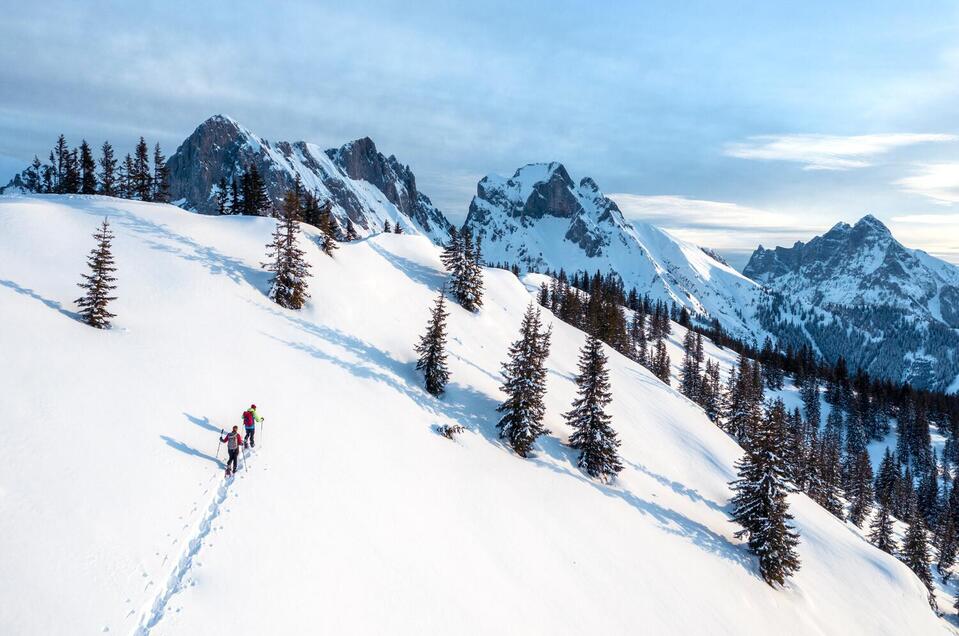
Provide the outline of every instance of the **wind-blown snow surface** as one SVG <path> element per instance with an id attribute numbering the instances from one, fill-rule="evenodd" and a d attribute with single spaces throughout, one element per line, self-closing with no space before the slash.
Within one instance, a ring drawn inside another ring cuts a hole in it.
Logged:
<path id="1" fill-rule="evenodd" d="M 610 351 L 613 422 L 621 437 L 625 470 L 613 486 L 588 480 L 576 469 L 560 414 L 569 408 L 581 332 L 553 320 L 546 436 L 531 460 L 518 459 L 495 438 L 500 365 L 531 295 L 506 271 L 486 270 L 486 304 L 477 316 L 451 306 L 449 347 L 452 383 L 441 401 L 422 391 L 412 349 L 443 276 L 436 248 L 425 237 L 382 235 L 340 248 L 332 260 L 308 244 L 313 274 L 310 302 L 302 312 L 282 311 L 265 297 L 268 277 L 259 266 L 274 221 L 264 218 L 199 216 L 170 206 L 92 197 L 0 197 L 0 383 L 5 401 L 0 450 L 0 633 L 33 634 L 110 632 L 165 634 L 363 633 L 558 633 L 925 634 L 949 632 L 927 607 L 923 587 L 904 565 L 873 548 L 801 494 L 790 497 L 799 531 L 802 568 L 783 591 L 766 586 L 728 519 L 729 482 L 740 449 L 694 406 L 640 367 Z M 105 215 L 112 219 L 119 278 L 115 328 L 101 333 L 78 323 L 70 313 L 93 229 Z M 234 424 L 252 400 L 266 418 L 246 471 L 227 484 L 215 457 L 219 429 Z M 460 423 L 469 429 L 452 443 L 432 430 L 443 423 Z"/>

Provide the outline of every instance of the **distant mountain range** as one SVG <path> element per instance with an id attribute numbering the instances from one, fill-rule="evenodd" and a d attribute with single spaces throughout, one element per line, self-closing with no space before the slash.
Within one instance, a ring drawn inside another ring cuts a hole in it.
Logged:
<path id="1" fill-rule="evenodd" d="M 525 269 L 616 272 L 626 285 L 657 299 L 674 302 L 705 320 L 717 319 L 734 336 L 759 343 L 771 336 L 783 347 L 809 345 L 830 363 L 844 355 L 850 368 L 926 388 L 959 391 L 959 268 L 899 243 L 879 220 L 868 215 L 852 226 L 842 223 L 808 242 L 767 250 L 760 245 L 741 274 L 710 250 L 678 239 L 650 224 L 626 220 L 618 207 L 589 176 L 575 182 L 561 163 L 531 163 L 516 170 L 510 178 L 490 174 L 479 181 L 464 225 L 481 239 L 486 261 L 516 264 Z M 385 157 L 367 137 L 327 150 L 306 142 L 272 142 L 258 136 L 229 117 L 218 114 L 201 123 L 168 160 L 172 200 L 179 206 L 205 214 L 216 213 L 215 197 L 220 179 L 231 181 L 256 164 L 270 198 L 277 206 L 298 175 L 305 188 L 330 203 L 342 226 L 349 218 L 362 237 L 381 231 L 385 220 L 440 243 L 445 241 L 452 224 L 417 187 L 413 171 L 392 155 Z"/>

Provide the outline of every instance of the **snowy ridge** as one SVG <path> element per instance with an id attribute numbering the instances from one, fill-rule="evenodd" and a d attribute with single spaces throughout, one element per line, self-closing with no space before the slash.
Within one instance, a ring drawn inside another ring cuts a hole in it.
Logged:
<path id="1" fill-rule="evenodd" d="M 760 326 L 755 312 L 766 295 L 761 286 L 693 245 L 680 240 L 649 224 L 626 221 L 617 205 L 603 194 L 593 180 L 587 177 L 575 184 L 562 164 L 554 162 L 525 165 L 508 178 L 490 174 L 479 182 L 465 225 L 483 239 L 483 250 L 487 261 L 515 263 L 525 268 L 576 271 L 618 272 L 627 287 L 635 286 L 655 299 L 671 301 L 705 317 L 717 318 L 727 330 L 741 338 L 761 340 L 767 334 Z"/>
<path id="2" fill-rule="evenodd" d="M 230 182 L 251 165 L 256 165 L 266 184 L 268 194 L 276 206 L 298 176 L 307 191 L 314 193 L 323 201 L 332 201 L 334 214 L 342 226 L 350 219 L 362 236 L 379 230 L 387 219 L 393 225 L 400 224 L 406 231 L 425 234 L 436 241 L 445 240 L 450 224 L 427 196 L 417 190 L 413 173 L 393 156 L 387 157 L 378 152 L 369 137 L 354 141 L 339 148 L 325 151 L 314 144 L 303 142 L 272 142 L 260 137 L 228 116 L 216 115 L 203 122 L 183 143 L 168 161 L 172 199 L 183 207 L 209 214 L 216 213 L 215 197 L 221 177 Z"/>
<path id="3" fill-rule="evenodd" d="M 522 461 L 501 444 L 496 432 L 501 363 L 532 295 L 509 271 L 486 269 L 484 309 L 474 315 L 450 305 L 448 393 L 439 401 L 424 392 L 412 349 L 444 278 L 437 247 L 423 236 L 380 235 L 344 245 L 329 259 L 309 239 L 302 242 L 312 266 L 311 299 L 301 312 L 282 311 L 267 299 L 268 277 L 258 265 L 275 222 L 268 218 L 202 216 L 170 206 L 94 197 L 0 197 L 0 304 L 1 387 L 18 398 L 5 408 L 5 443 L 0 446 L 0 528 L 9 549 L 0 551 L 0 592 L 20 603 L 0 605 L 0 632 L 13 633 L 134 632 L 146 623 L 153 634 L 380 633 L 514 633 L 949 634 L 949 627 L 928 609 L 922 584 L 899 561 L 879 551 L 801 494 L 789 496 L 799 533 L 802 568 L 783 590 L 766 586 L 728 517 L 729 482 L 740 449 L 694 405 L 639 366 L 607 348 L 614 399 L 609 409 L 626 467 L 613 485 L 590 481 L 578 470 L 561 414 L 569 408 L 582 333 L 543 313 L 553 330 L 546 401 L 548 434 L 537 442 L 532 459 Z M 104 333 L 79 324 L 69 312 L 91 232 L 106 214 L 117 235 L 113 248 L 119 269 L 115 328 Z M 221 468 L 213 456 L 219 430 L 235 422 L 252 399 L 271 422 L 268 458 L 221 503 L 196 496 Z M 51 432 L 71 427 L 79 413 L 96 415 L 69 444 L 51 443 Z M 445 423 L 467 428 L 454 444 L 433 431 Z M 257 599 L 255 612 L 228 611 L 243 596 Z M 70 488 L 64 488 L 58 467 L 72 465 Z M 679 359 L 675 333 L 668 344 L 675 365 Z M 203 548 L 178 543 L 184 534 Z"/>

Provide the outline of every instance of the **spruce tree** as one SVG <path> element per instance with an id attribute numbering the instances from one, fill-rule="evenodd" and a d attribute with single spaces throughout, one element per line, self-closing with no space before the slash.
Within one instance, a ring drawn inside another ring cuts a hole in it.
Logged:
<path id="1" fill-rule="evenodd" d="M 117 196 L 117 163 L 112 145 L 106 140 L 101 147 L 101 158 L 99 159 L 100 171 L 99 180 L 100 184 L 99 193 L 107 196 Z"/>
<path id="2" fill-rule="evenodd" d="M 700 402 L 700 389 L 699 385 L 700 375 L 700 361 L 697 356 L 696 345 L 696 335 L 692 330 L 687 330 L 683 343 L 684 354 L 680 376 L 680 391 L 689 399 L 695 402 Z"/>
<path id="3" fill-rule="evenodd" d="M 403 234 L 403 230 L 401 225 L 398 221 L 394 227 L 394 233 L 397 234 Z"/>
<path id="4" fill-rule="evenodd" d="M 874 500 L 872 482 L 873 477 L 870 458 L 867 451 L 863 449 L 850 462 L 850 474 L 847 479 L 846 497 L 850 503 L 848 518 L 856 527 L 861 527 L 872 506 Z"/>
<path id="5" fill-rule="evenodd" d="M 581 451 L 577 465 L 591 477 L 606 480 L 613 478 L 622 468 L 617 449 L 620 443 L 610 424 L 611 418 L 604 410 L 612 400 L 606 356 L 603 350 L 603 343 L 595 336 L 587 335 L 585 345 L 581 350 L 576 380 L 578 397 L 572 403 L 572 410 L 564 414 L 567 423 L 574 431 L 569 440 L 571 446 Z"/>
<path id="6" fill-rule="evenodd" d="M 870 530 L 869 539 L 871 543 L 881 550 L 889 554 L 895 554 L 898 548 L 893 533 L 893 522 L 887 506 L 880 504 L 879 509 L 870 525 Z"/>
<path id="7" fill-rule="evenodd" d="M 79 155 L 76 148 L 66 154 L 65 172 L 63 184 L 63 193 L 76 194 L 81 192 L 81 179 Z"/>
<path id="8" fill-rule="evenodd" d="M 461 232 L 463 251 L 461 260 L 462 270 L 453 278 L 454 289 L 456 289 L 459 302 L 468 311 L 475 312 L 483 305 L 483 276 L 481 263 L 471 233 L 467 228 Z"/>
<path id="9" fill-rule="evenodd" d="M 267 191 L 266 185 L 261 176 L 255 163 L 250 165 L 249 170 L 248 184 L 249 192 L 249 200 L 245 199 L 248 214 L 259 216 L 271 216 L 273 207 Z M 299 212 L 297 209 L 295 216 L 299 217 Z M 290 216 L 287 212 L 286 216 Z"/>
<path id="10" fill-rule="evenodd" d="M 546 370 L 545 361 L 548 355 L 551 330 L 541 331 L 541 315 L 531 302 L 520 326 L 520 338 L 509 347 L 508 360 L 501 366 L 504 379 L 501 389 L 508 397 L 497 409 L 503 415 L 497 425 L 501 436 L 519 456 L 527 457 L 537 437 L 547 432 L 542 422 L 545 415 Z"/>
<path id="11" fill-rule="evenodd" d="M 383 231 L 385 233 L 391 233 L 392 231 L 392 227 L 388 218 L 384 220 Z"/>
<path id="12" fill-rule="evenodd" d="M 443 395 L 449 374 L 446 362 L 446 320 L 448 316 L 445 306 L 445 291 L 441 290 L 433 307 L 426 331 L 414 349 L 419 355 L 416 369 L 424 372 L 426 391 L 435 396 Z"/>
<path id="13" fill-rule="evenodd" d="M 874 490 L 877 502 L 882 506 L 891 507 L 899 479 L 899 471 L 895 460 L 890 450 L 886 447 L 883 458 L 880 463 L 879 469 L 875 479 Z"/>
<path id="14" fill-rule="evenodd" d="M 842 468 L 841 464 L 842 452 L 842 415 L 838 408 L 833 407 L 828 418 L 825 430 L 823 434 L 818 459 L 819 489 L 819 497 L 816 502 L 838 518 L 843 519 L 843 507 L 841 499 L 842 485 Z"/>
<path id="15" fill-rule="evenodd" d="M 356 241 L 360 238 L 351 219 L 348 218 L 347 221 L 346 233 L 345 240 L 348 242 Z"/>
<path id="16" fill-rule="evenodd" d="M 169 175 L 166 160 L 161 150 L 160 143 L 155 143 L 153 163 L 154 167 L 154 172 L 152 181 L 153 189 L 152 200 L 158 202 L 165 203 L 169 202 Z"/>
<path id="17" fill-rule="evenodd" d="M 459 234 L 455 226 L 452 226 L 449 231 L 449 240 L 444 246 L 440 257 L 443 264 L 447 271 L 452 274 L 453 271 L 460 267 L 459 262 L 462 256 L 462 245 Z"/>
<path id="18" fill-rule="evenodd" d="M 148 201 L 152 200 L 152 179 L 149 162 L 149 149 L 142 135 L 135 149 L 133 160 L 133 172 L 130 176 L 133 190 L 133 195 L 140 200 L 144 201 Z"/>
<path id="19" fill-rule="evenodd" d="M 653 356 L 652 369 L 653 373 L 665 384 L 670 385 L 670 371 L 671 363 L 663 339 L 659 339 L 656 343 Z"/>
<path id="20" fill-rule="evenodd" d="M 288 192 L 270 244 L 268 244 L 268 257 L 273 261 L 266 266 L 274 273 L 269 297 L 280 306 L 290 309 L 300 309 L 308 298 L 306 278 L 310 276 L 304 252 L 297 244 L 299 232 L 299 201 L 294 192 Z"/>
<path id="21" fill-rule="evenodd" d="M 951 575 L 951 570 L 956 560 L 959 537 L 957 537 L 957 529 L 952 515 L 945 515 L 940 525 L 937 538 L 937 570 L 946 583 Z"/>
<path id="22" fill-rule="evenodd" d="M 324 205 L 319 208 L 319 216 L 318 227 L 321 231 L 321 238 L 320 247 L 325 254 L 332 257 L 334 250 L 338 249 L 338 245 L 336 240 L 335 219 L 332 212 L 332 203 L 328 201 Z"/>
<path id="23" fill-rule="evenodd" d="M 810 426 L 814 426 L 818 429 L 821 425 L 821 414 L 820 387 L 818 379 L 814 375 L 810 375 L 802 384 L 800 388 L 806 419 Z"/>
<path id="24" fill-rule="evenodd" d="M 243 214 L 243 208 L 242 193 L 236 177 L 234 175 L 230 183 L 230 207 L 229 205 L 230 214 L 234 215 Z"/>
<path id="25" fill-rule="evenodd" d="M 734 507 L 733 520 L 743 528 L 736 533 L 737 537 L 748 536 L 749 549 L 758 556 L 761 577 L 769 584 L 784 584 L 786 578 L 799 569 L 800 564 L 795 548 L 798 543 L 798 535 L 788 523 L 793 518 L 789 513 L 786 496 L 790 489 L 784 457 L 786 432 L 781 417 L 763 417 L 752 434 L 749 445 L 743 457 L 737 463 L 738 479 L 730 484 L 736 492 L 732 502 Z"/>
<path id="26" fill-rule="evenodd" d="M 97 190 L 96 165 L 91 149 L 87 142 L 83 140 L 80 147 L 80 192 L 83 194 L 96 194 Z"/>
<path id="27" fill-rule="evenodd" d="M 56 193 L 63 193 L 67 191 L 64 188 L 70 151 L 64 135 L 60 134 L 53 150 L 50 155 L 50 161 L 52 168 L 52 191 Z"/>
<path id="28" fill-rule="evenodd" d="M 215 200 L 217 207 L 217 213 L 220 215 L 226 215 L 230 213 L 228 206 L 229 195 L 227 183 L 225 176 L 223 176 L 218 183 L 215 196 Z"/>
<path id="29" fill-rule="evenodd" d="M 108 311 L 108 304 L 117 298 L 109 295 L 116 287 L 116 279 L 113 275 L 116 269 L 111 249 L 114 236 L 110 229 L 108 220 L 105 218 L 93 236 L 96 241 L 96 247 L 91 251 L 87 261 L 90 273 L 82 275 L 83 281 L 77 285 L 87 291 L 76 302 L 80 309 L 80 316 L 85 323 L 99 329 L 108 329 L 111 325 L 110 319 L 116 316 Z"/>
<path id="30" fill-rule="evenodd" d="M 129 153 L 125 156 L 121 171 L 120 188 L 120 198 L 134 199 L 136 195 L 136 170 L 134 160 Z"/>
<path id="31" fill-rule="evenodd" d="M 916 575 L 929 591 L 930 601 L 935 609 L 932 598 L 932 576 L 929 565 L 930 558 L 924 522 L 916 504 L 915 498 L 912 498 L 909 507 L 908 523 L 909 527 L 904 537 L 900 558 Z"/>

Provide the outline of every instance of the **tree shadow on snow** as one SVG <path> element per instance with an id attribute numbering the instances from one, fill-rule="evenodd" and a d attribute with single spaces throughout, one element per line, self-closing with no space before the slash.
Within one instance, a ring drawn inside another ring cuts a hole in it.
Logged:
<path id="1" fill-rule="evenodd" d="M 172 438 L 165 435 L 160 435 L 161 439 L 169 446 L 185 454 L 201 458 L 215 463 L 222 468 L 226 466 L 216 457 L 210 455 Z"/>
<path id="2" fill-rule="evenodd" d="M 113 208 L 105 211 L 101 208 L 86 211 L 100 217 L 107 216 L 111 221 L 145 237 L 146 244 L 153 249 L 169 253 L 188 261 L 199 263 L 212 274 L 225 276 L 235 283 L 246 283 L 266 294 L 269 288 L 269 272 L 249 266 L 238 259 L 228 256 L 209 246 L 203 245 L 188 237 L 170 230 L 167 226 L 156 223 L 121 209 Z"/>
<path id="3" fill-rule="evenodd" d="M 10 280 L 0 279 L 0 285 L 8 288 L 20 294 L 41 302 L 49 308 L 57 311 L 63 315 L 74 320 L 80 320 L 79 313 L 68 311 L 58 302 L 44 297 L 32 289 L 22 287 L 15 282 Z"/>
<path id="4" fill-rule="evenodd" d="M 544 436 L 538 440 L 537 446 L 554 461 L 548 461 L 534 456 L 530 459 L 536 464 L 589 485 L 606 496 L 620 499 L 644 515 L 652 517 L 664 532 L 688 539 L 700 549 L 741 566 L 751 573 L 759 573 L 754 560 L 745 549 L 700 523 L 676 511 L 653 501 L 646 500 L 625 489 L 591 479 L 581 472 L 575 462 L 579 452 L 563 444 L 556 437 Z M 702 497 L 694 490 L 638 467 L 641 472 L 645 472 L 658 481 L 657 477 L 680 494 L 725 513 L 721 506 Z M 673 488 L 674 483 L 678 488 Z"/>
<path id="5" fill-rule="evenodd" d="M 402 363 L 383 351 L 351 335 L 286 314 L 271 308 L 265 308 L 297 326 L 307 334 L 349 352 L 358 361 L 352 362 L 327 352 L 310 343 L 287 341 L 263 332 L 269 337 L 287 346 L 339 367 L 360 378 L 384 383 L 408 397 L 429 412 L 445 416 L 484 436 L 489 442 L 510 452 L 500 439 L 495 425 L 497 401 L 469 387 L 452 383 L 448 385 L 446 394 L 439 400 L 419 387 L 420 379 L 413 363 Z M 686 538 L 703 550 L 737 564 L 751 572 L 757 572 L 754 561 L 745 550 L 704 525 L 660 504 L 640 498 L 631 492 L 587 478 L 576 465 L 576 451 L 563 445 L 558 438 L 546 435 L 536 444 L 553 462 L 533 456 L 530 462 L 587 484 L 606 496 L 618 498 L 643 514 L 652 517 L 663 531 Z M 694 490 L 659 476 L 667 486 L 695 501 L 722 511 L 722 507 L 704 498 Z M 656 478 L 655 474 L 638 467 L 642 471 Z"/>
<path id="6" fill-rule="evenodd" d="M 396 268 L 406 274 L 408 278 L 429 288 L 437 290 L 443 287 L 449 279 L 445 273 L 423 265 L 401 256 L 392 253 L 375 243 L 371 243 L 370 248 Z"/>

